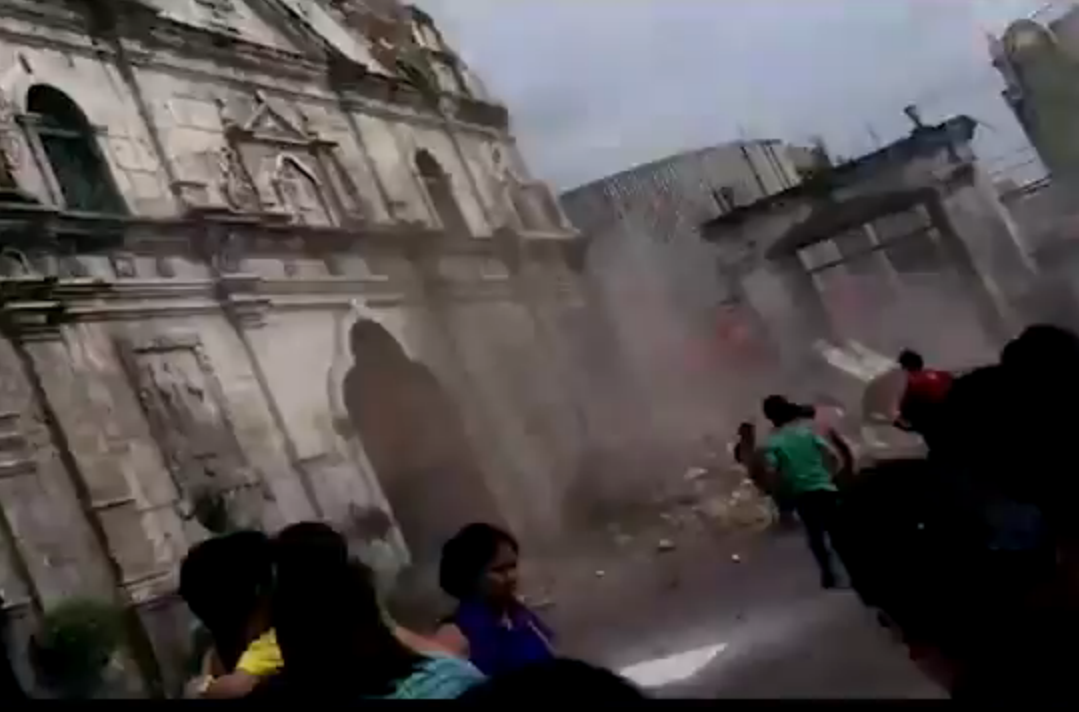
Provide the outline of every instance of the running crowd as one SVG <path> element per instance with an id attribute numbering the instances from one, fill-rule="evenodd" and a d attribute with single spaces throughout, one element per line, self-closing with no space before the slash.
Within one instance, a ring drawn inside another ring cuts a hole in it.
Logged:
<path id="1" fill-rule="evenodd" d="M 925 368 L 922 356 L 907 350 L 898 359 L 908 381 L 893 424 L 922 436 L 928 448 L 925 457 L 885 460 L 856 469 L 850 449 L 832 429 L 813 423 L 813 410 L 776 395 L 765 400 L 762 410 L 774 428 L 759 447 L 752 424 L 743 424 L 735 454 L 787 518 L 799 517 L 826 588 L 837 588 L 836 562 L 841 563 L 856 594 L 899 639 L 922 671 L 958 698 L 989 700 L 1071 699 L 1073 676 L 1079 662 L 1079 478 L 1073 445 L 1079 429 L 1079 336 L 1056 326 L 1030 326 L 1002 350 L 998 362 L 957 376 Z"/>
<path id="2" fill-rule="evenodd" d="M 800 519 L 826 589 L 838 588 L 840 564 L 853 589 L 925 673 L 958 699 L 995 700 L 1070 699 L 1079 651 L 1079 477 L 1073 445 L 1079 431 L 1079 336 L 1055 326 L 1032 326 L 1005 347 L 996 363 L 955 377 L 925 368 L 922 357 L 907 351 L 898 359 L 908 381 L 894 424 L 924 437 L 928 455 L 857 466 L 850 448 L 829 424 L 816 421 L 814 410 L 778 395 L 764 399 L 763 412 L 774 428 L 759 446 L 753 425 L 743 424 L 735 454 L 789 522 Z M 632 683 L 609 671 L 558 655 L 555 634 L 516 595 L 519 544 L 510 533 L 484 523 L 470 524 L 444 544 L 439 573 L 441 587 L 457 602 L 455 610 L 428 636 L 395 624 L 379 597 L 371 569 L 351 555 L 344 537 L 325 524 L 309 522 L 290 526 L 273 537 L 249 530 L 212 538 L 192 548 L 180 569 L 180 594 L 210 636 L 200 675 L 189 684 L 188 696 L 209 699 L 470 699 L 512 703 L 586 696 L 613 702 L 644 699 Z M 9 699 L 21 693 L 7 665 L 0 679 Z"/>

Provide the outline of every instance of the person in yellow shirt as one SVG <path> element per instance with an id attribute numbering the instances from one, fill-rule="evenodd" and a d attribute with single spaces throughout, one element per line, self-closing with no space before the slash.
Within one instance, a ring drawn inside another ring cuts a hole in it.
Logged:
<path id="1" fill-rule="evenodd" d="M 263 681 L 280 672 L 283 666 L 283 658 L 269 619 L 270 594 L 273 578 L 273 542 L 261 532 L 244 531 L 210 539 L 192 548 L 180 568 L 180 594 L 194 614 L 210 632 L 213 644 L 205 656 L 200 676 L 188 686 L 187 696 L 206 699 L 234 699 L 247 696 Z M 402 644 L 421 654 L 451 654 L 448 649 L 434 641 L 396 624 L 388 614 L 384 614 L 389 627 Z"/>
<path id="2" fill-rule="evenodd" d="M 234 699 L 247 696 L 263 681 L 278 673 L 284 664 L 275 633 L 272 629 L 267 631 L 250 643 L 231 672 L 224 672 L 214 650 L 209 651 L 205 660 L 203 674 L 196 682 L 193 697 L 208 699 Z"/>
<path id="3" fill-rule="evenodd" d="M 193 547 L 183 561 L 180 572 L 180 595 L 193 613 L 209 631 L 213 645 L 204 659 L 202 674 L 192 687 L 195 697 L 232 699 L 245 696 L 263 679 L 276 673 L 282 666 L 281 655 L 269 623 L 269 597 L 273 579 L 273 553 L 270 538 L 258 531 L 242 531 L 210 539 Z"/>

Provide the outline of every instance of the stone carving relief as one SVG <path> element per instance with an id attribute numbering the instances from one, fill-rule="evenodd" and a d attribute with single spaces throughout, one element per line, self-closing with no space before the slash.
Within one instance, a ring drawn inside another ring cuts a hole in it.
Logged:
<path id="1" fill-rule="evenodd" d="M 137 277 L 137 269 L 134 254 L 118 252 L 110 255 L 110 261 L 117 278 L 133 278 Z"/>
<path id="2" fill-rule="evenodd" d="M 17 187 L 15 173 L 20 167 L 26 150 L 22 130 L 17 121 L 20 111 L 13 98 L 33 74 L 31 66 L 25 56 L 20 53 L 15 64 L 0 75 L 0 189 L 13 189 Z"/>
<path id="3" fill-rule="evenodd" d="M 300 111 L 294 118 L 267 99 L 261 92 L 257 92 L 253 109 L 246 120 L 240 121 L 224 102 L 218 102 L 227 143 L 220 151 L 219 164 L 223 196 L 227 205 L 234 210 L 244 212 L 287 213 L 298 223 L 308 225 L 331 225 L 334 221 L 331 206 L 339 203 L 332 185 L 326 181 L 326 163 L 333 165 L 334 144 L 320 139 L 311 127 L 310 119 Z"/>
<path id="4" fill-rule="evenodd" d="M 21 160 L 22 150 L 20 135 L 20 129 L 16 122 L 17 111 L 0 89 L 0 187 L 14 187 L 16 183 L 14 173 L 18 167 Z"/>
<path id="5" fill-rule="evenodd" d="M 261 206 L 257 190 L 247 173 L 236 149 L 230 145 L 225 145 L 218 152 L 218 166 L 221 178 L 219 186 L 222 198 L 228 207 L 239 212 L 258 211 Z"/>
<path id="6" fill-rule="evenodd" d="M 323 197 L 319 183 L 312 171 L 292 156 L 280 156 L 277 161 L 277 167 L 272 177 L 271 182 L 281 207 L 293 216 L 294 220 L 300 224 L 320 226 L 331 224 L 330 214 Z"/>
<path id="7" fill-rule="evenodd" d="M 237 9 L 233 0 L 195 0 L 196 5 L 203 9 L 211 26 L 215 29 L 231 32 L 236 32 L 235 23 L 237 15 Z"/>
<path id="8" fill-rule="evenodd" d="M 284 114 L 285 113 L 274 107 L 262 92 L 255 92 L 255 110 L 246 122 L 242 126 L 242 132 L 263 140 L 281 139 L 287 141 L 308 142 L 313 138 L 310 132 L 309 119 L 301 112 L 295 121 Z"/>
<path id="9" fill-rule="evenodd" d="M 177 505 L 181 518 L 212 533 L 232 528 L 256 525 L 261 521 L 265 495 L 258 478 L 247 464 L 228 417 L 214 372 L 196 339 L 165 337 L 138 343 L 121 341 L 120 348 L 125 367 L 137 391 L 141 405 L 164 454 L 179 495 Z M 198 529 L 189 531 L 189 540 L 201 539 Z"/>

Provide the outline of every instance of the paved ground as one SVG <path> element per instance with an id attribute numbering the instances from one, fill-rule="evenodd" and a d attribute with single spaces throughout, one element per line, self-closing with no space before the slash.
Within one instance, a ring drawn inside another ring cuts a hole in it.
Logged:
<path id="1" fill-rule="evenodd" d="M 573 614 L 553 608 L 548 616 L 560 632 L 567 651 L 615 669 L 708 646 L 723 649 L 691 679 L 656 690 L 661 696 L 767 698 L 933 698 L 941 695 L 909 662 L 902 647 L 896 644 L 849 591 L 822 591 L 817 585 L 817 576 L 799 533 L 759 535 L 752 540 L 667 555 L 654 555 L 617 575 L 613 572 L 589 582 L 578 582 Z M 739 549 L 740 563 L 731 560 L 733 548 Z"/>

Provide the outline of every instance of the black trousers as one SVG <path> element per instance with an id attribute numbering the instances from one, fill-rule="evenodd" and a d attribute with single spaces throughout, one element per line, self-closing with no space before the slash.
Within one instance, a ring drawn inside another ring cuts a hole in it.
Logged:
<path id="1" fill-rule="evenodd" d="M 798 495 L 795 500 L 795 508 L 802 522 L 809 547 L 820 570 L 822 583 L 830 585 L 835 583 L 835 573 L 832 563 L 833 552 L 831 543 L 837 522 L 838 494 L 832 491 L 815 491 Z"/>

